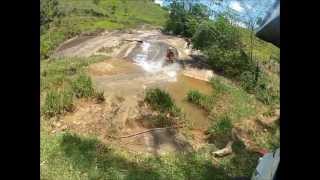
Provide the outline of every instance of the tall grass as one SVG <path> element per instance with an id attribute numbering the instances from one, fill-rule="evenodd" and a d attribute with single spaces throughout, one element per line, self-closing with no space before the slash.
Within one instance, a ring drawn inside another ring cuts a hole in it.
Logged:
<path id="1" fill-rule="evenodd" d="M 65 112 L 72 111 L 73 109 L 73 94 L 72 92 L 68 90 L 64 91 L 60 91 L 52 90 L 47 93 L 44 104 L 42 108 L 42 112 L 45 116 L 50 117 L 52 117 L 61 114 Z"/>
<path id="2" fill-rule="evenodd" d="M 146 102 L 150 104 L 153 109 L 158 110 L 161 112 L 169 112 L 173 109 L 175 105 L 172 99 L 168 93 L 158 88 L 153 88 L 155 89 L 149 89 L 146 91 L 145 100 Z"/>
<path id="3" fill-rule="evenodd" d="M 208 132 L 210 136 L 210 141 L 212 142 L 220 148 L 224 147 L 232 138 L 231 133 L 233 127 L 231 119 L 227 116 L 224 116 L 220 118 L 213 122 L 212 126 L 208 129 Z"/>
<path id="4" fill-rule="evenodd" d="M 180 109 L 176 105 L 170 95 L 165 91 L 158 88 L 155 88 L 151 89 L 147 89 L 144 100 L 150 105 L 153 110 L 158 111 L 161 113 L 148 119 L 148 121 L 155 127 L 162 127 L 175 125 L 177 124 L 179 119 L 182 118 L 182 113 Z"/>
<path id="5" fill-rule="evenodd" d="M 209 112 L 210 112 L 213 105 L 214 104 L 213 99 L 211 96 L 208 96 L 203 94 L 196 90 L 190 90 L 187 94 L 187 100 L 192 103 L 199 106 L 205 110 Z"/>
<path id="6" fill-rule="evenodd" d="M 85 60 L 76 58 L 72 59 L 60 59 L 49 61 L 41 61 L 41 73 L 40 77 L 41 81 L 41 92 L 42 102 L 41 113 L 47 117 L 51 117 L 59 115 L 73 110 L 73 104 L 74 98 L 95 98 L 99 104 L 104 101 L 103 92 L 99 92 L 93 89 L 93 85 L 90 78 L 84 74 L 84 68 L 91 63 L 97 62 L 103 59 L 102 58 L 92 57 Z"/>
<path id="7" fill-rule="evenodd" d="M 91 78 L 86 75 L 82 74 L 81 75 L 80 74 L 76 80 L 72 82 L 72 89 L 74 93 L 77 98 L 86 98 L 90 97 L 94 95 L 94 91 L 92 83 Z"/>

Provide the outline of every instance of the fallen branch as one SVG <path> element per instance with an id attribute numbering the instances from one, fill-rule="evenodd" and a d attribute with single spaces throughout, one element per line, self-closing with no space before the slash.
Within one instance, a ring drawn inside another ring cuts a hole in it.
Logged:
<path id="1" fill-rule="evenodd" d="M 226 146 L 226 147 L 220 150 L 213 152 L 213 155 L 220 157 L 228 155 L 232 153 L 232 147 L 233 141 L 230 141 Z"/>
<path id="2" fill-rule="evenodd" d="M 168 129 L 172 129 L 181 128 L 181 126 L 170 126 L 172 127 L 157 128 L 155 128 L 147 130 L 133 134 L 130 135 L 117 137 L 108 135 L 107 136 L 111 138 L 119 139 L 132 137 L 146 133 L 153 131 L 160 130 Z"/>

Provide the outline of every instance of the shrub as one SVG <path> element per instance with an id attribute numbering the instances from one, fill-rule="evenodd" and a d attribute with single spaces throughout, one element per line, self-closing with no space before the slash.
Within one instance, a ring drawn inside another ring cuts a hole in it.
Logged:
<path id="1" fill-rule="evenodd" d="M 94 91 L 92 83 L 91 78 L 85 75 L 79 75 L 79 76 L 76 80 L 72 82 L 72 89 L 74 93 L 77 98 L 81 98 L 86 97 L 84 98 L 92 97 L 94 95 Z"/>
<path id="2" fill-rule="evenodd" d="M 168 93 L 158 88 L 154 88 L 156 89 L 148 89 L 146 93 L 145 100 L 146 102 L 150 104 L 152 108 L 158 110 L 162 112 L 169 112 L 173 110 L 175 105 L 173 101 Z"/>

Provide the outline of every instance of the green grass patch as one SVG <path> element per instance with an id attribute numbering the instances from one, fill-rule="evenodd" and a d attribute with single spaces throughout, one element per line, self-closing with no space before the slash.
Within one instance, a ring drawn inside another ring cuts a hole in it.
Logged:
<path id="1" fill-rule="evenodd" d="M 50 117 L 52 117 L 61 114 L 65 112 L 69 112 L 73 110 L 73 94 L 72 92 L 68 90 L 63 91 L 59 91 L 51 90 L 53 91 L 49 91 L 46 95 L 44 104 L 42 108 L 42 112 L 45 116 Z"/>
<path id="2" fill-rule="evenodd" d="M 165 127 L 170 126 L 177 125 L 183 117 L 183 114 L 180 108 L 178 108 L 169 94 L 165 91 L 158 88 L 150 88 L 152 89 L 147 89 L 144 101 L 148 103 L 152 109 L 159 112 L 157 115 L 149 117 L 147 120 L 151 125 L 153 127 Z"/>
<path id="3" fill-rule="evenodd" d="M 228 142 L 232 139 L 231 134 L 232 129 L 233 127 L 231 119 L 227 116 L 225 116 L 213 122 L 212 126 L 208 129 L 208 132 L 210 136 L 210 141 L 215 144 L 218 148 L 222 148 L 225 147 Z"/>
<path id="4" fill-rule="evenodd" d="M 153 88 L 155 89 L 148 89 L 146 92 L 145 99 L 144 99 L 152 108 L 161 112 L 171 112 L 175 107 L 174 101 L 173 100 L 167 92 L 158 88 Z"/>
<path id="5" fill-rule="evenodd" d="M 91 57 L 87 59 L 78 58 L 62 59 L 49 60 L 41 61 L 40 87 L 41 89 L 40 93 L 41 99 L 41 113 L 47 117 L 51 117 L 59 115 L 73 110 L 73 104 L 74 98 L 94 98 L 100 103 L 104 101 L 103 92 L 99 92 L 93 89 L 93 85 L 90 78 L 85 75 L 85 69 L 89 64 L 101 61 L 106 57 Z"/>
<path id="6" fill-rule="evenodd" d="M 187 94 L 187 100 L 192 103 L 199 106 L 205 110 L 209 112 L 210 112 L 211 109 L 213 104 L 213 98 L 212 98 L 209 96 L 203 94 L 196 90 L 190 90 Z"/>
<path id="7" fill-rule="evenodd" d="M 151 179 L 158 180 L 173 179 L 177 180 L 190 179 L 200 179 L 198 180 L 213 179 L 220 180 L 229 179 L 232 172 L 228 172 L 222 167 L 213 166 L 209 156 L 198 152 L 183 154 L 169 154 L 158 157 L 146 156 L 143 154 L 131 154 L 121 150 L 116 147 L 112 147 L 104 145 L 99 141 L 93 138 L 88 138 L 69 133 L 65 133 L 56 135 L 50 135 L 44 132 L 41 135 L 40 148 L 41 152 L 40 161 L 41 179 L 117 179 L 121 180 L 130 179 Z M 241 170 L 238 174 L 242 174 Z"/>
<path id="8" fill-rule="evenodd" d="M 77 98 L 85 98 L 92 97 L 94 95 L 94 91 L 92 83 L 91 78 L 86 75 L 82 74 L 80 76 L 72 82 L 72 89 L 74 93 Z"/>
<path id="9" fill-rule="evenodd" d="M 213 88 L 213 97 L 215 104 L 214 104 L 209 118 L 213 119 L 218 119 L 227 115 L 232 121 L 237 121 L 250 116 L 258 114 L 260 110 L 265 108 L 265 105 L 258 101 L 254 96 L 249 94 L 244 90 L 240 87 L 238 87 L 230 82 L 228 82 L 222 78 L 218 77 L 211 80 L 211 84 Z"/>

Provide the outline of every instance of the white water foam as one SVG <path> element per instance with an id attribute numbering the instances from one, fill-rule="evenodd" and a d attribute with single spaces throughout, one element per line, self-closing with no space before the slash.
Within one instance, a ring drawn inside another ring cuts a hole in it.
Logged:
<path id="1" fill-rule="evenodd" d="M 132 59 L 136 62 L 134 63 L 138 65 L 144 70 L 148 73 L 153 74 L 162 74 L 166 75 L 168 81 L 176 81 L 177 71 L 179 71 L 180 67 L 179 64 L 175 63 L 169 65 L 165 65 L 165 61 L 164 57 L 160 59 L 148 59 L 148 53 L 151 46 L 152 45 L 148 42 L 143 42 L 141 46 L 142 48 L 142 52 L 136 55 L 134 59 Z"/>

